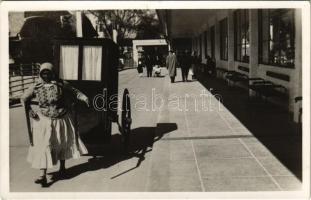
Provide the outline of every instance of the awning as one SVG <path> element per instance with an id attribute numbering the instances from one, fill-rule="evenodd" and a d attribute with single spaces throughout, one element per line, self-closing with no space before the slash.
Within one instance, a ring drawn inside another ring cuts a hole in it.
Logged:
<path id="1" fill-rule="evenodd" d="M 162 28 L 163 33 L 170 38 L 185 38 L 192 37 L 201 31 L 207 23 L 209 17 L 216 14 L 217 10 L 213 9 L 214 10 L 204 9 L 173 9 L 169 10 L 157 10 L 157 14 Z"/>

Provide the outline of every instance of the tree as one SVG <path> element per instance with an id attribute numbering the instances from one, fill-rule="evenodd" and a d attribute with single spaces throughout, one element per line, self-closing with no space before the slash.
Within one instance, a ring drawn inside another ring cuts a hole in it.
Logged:
<path id="1" fill-rule="evenodd" d="M 150 10 L 89 10 L 88 12 L 92 14 L 97 18 L 97 22 L 103 27 L 103 31 L 105 36 L 112 39 L 112 30 L 115 29 L 118 34 L 118 38 L 117 36 L 118 41 L 122 40 L 126 38 L 137 38 L 142 39 L 146 38 L 148 34 L 152 34 L 151 38 L 159 34 L 159 23 L 157 19 L 154 11 Z"/>
<path id="2" fill-rule="evenodd" d="M 151 39 L 160 38 L 161 34 L 160 26 L 159 21 L 155 13 L 149 13 L 151 14 L 141 16 L 141 22 L 138 24 L 137 29 L 137 34 L 136 38 L 139 39 Z"/>

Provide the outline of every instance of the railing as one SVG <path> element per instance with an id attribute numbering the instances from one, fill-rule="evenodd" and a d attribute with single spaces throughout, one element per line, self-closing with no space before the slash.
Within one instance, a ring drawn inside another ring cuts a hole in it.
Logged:
<path id="1" fill-rule="evenodd" d="M 39 69 L 40 65 L 33 63 L 29 64 L 10 64 L 9 69 L 9 92 L 10 98 L 18 97 L 32 84 L 38 79 Z"/>

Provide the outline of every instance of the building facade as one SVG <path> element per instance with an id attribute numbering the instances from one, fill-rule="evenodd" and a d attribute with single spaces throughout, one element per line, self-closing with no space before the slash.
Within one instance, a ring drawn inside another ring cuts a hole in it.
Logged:
<path id="1" fill-rule="evenodd" d="M 288 98 L 285 102 L 285 106 L 293 116 L 294 121 L 298 120 L 301 104 L 295 102 L 295 98 L 302 95 L 302 44 L 301 9 L 214 9 L 212 10 L 158 10 L 157 12 L 161 21 L 162 28 L 167 34 L 169 41 L 179 38 L 189 37 L 192 41 L 192 50 L 197 52 L 203 65 L 207 63 L 207 55 L 216 60 L 216 69 L 232 70 L 246 75 L 250 78 L 261 78 L 283 86 L 286 90 Z M 279 100 L 277 103 L 282 104 Z"/>

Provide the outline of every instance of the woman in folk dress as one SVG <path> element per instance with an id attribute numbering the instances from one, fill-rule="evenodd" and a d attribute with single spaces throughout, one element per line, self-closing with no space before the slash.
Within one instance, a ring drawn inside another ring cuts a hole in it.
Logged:
<path id="1" fill-rule="evenodd" d="M 70 103 L 72 103 L 73 97 L 84 102 L 89 106 L 89 101 L 87 96 L 86 96 L 78 90 L 72 87 L 68 83 L 57 78 L 51 63 L 43 63 L 40 68 L 39 79 L 37 83 L 23 94 L 21 101 L 29 110 L 29 115 L 34 119 L 32 124 L 33 140 L 28 153 L 27 161 L 31 163 L 32 168 L 41 169 L 41 177 L 34 182 L 39 184 L 43 187 L 47 187 L 47 169 L 53 167 L 60 160 L 59 174 L 60 178 L 65 176 L 65 160 L 72 158 L 79 158 L 81 154 L 86 154 L 87 150 L 78 135 L 76 135 L 74 124 L 69 113 Z M 36 113 L 29 105 L 29 101 L 33 98 L 37 98 L 39 105 L 39 111 Z"/>

